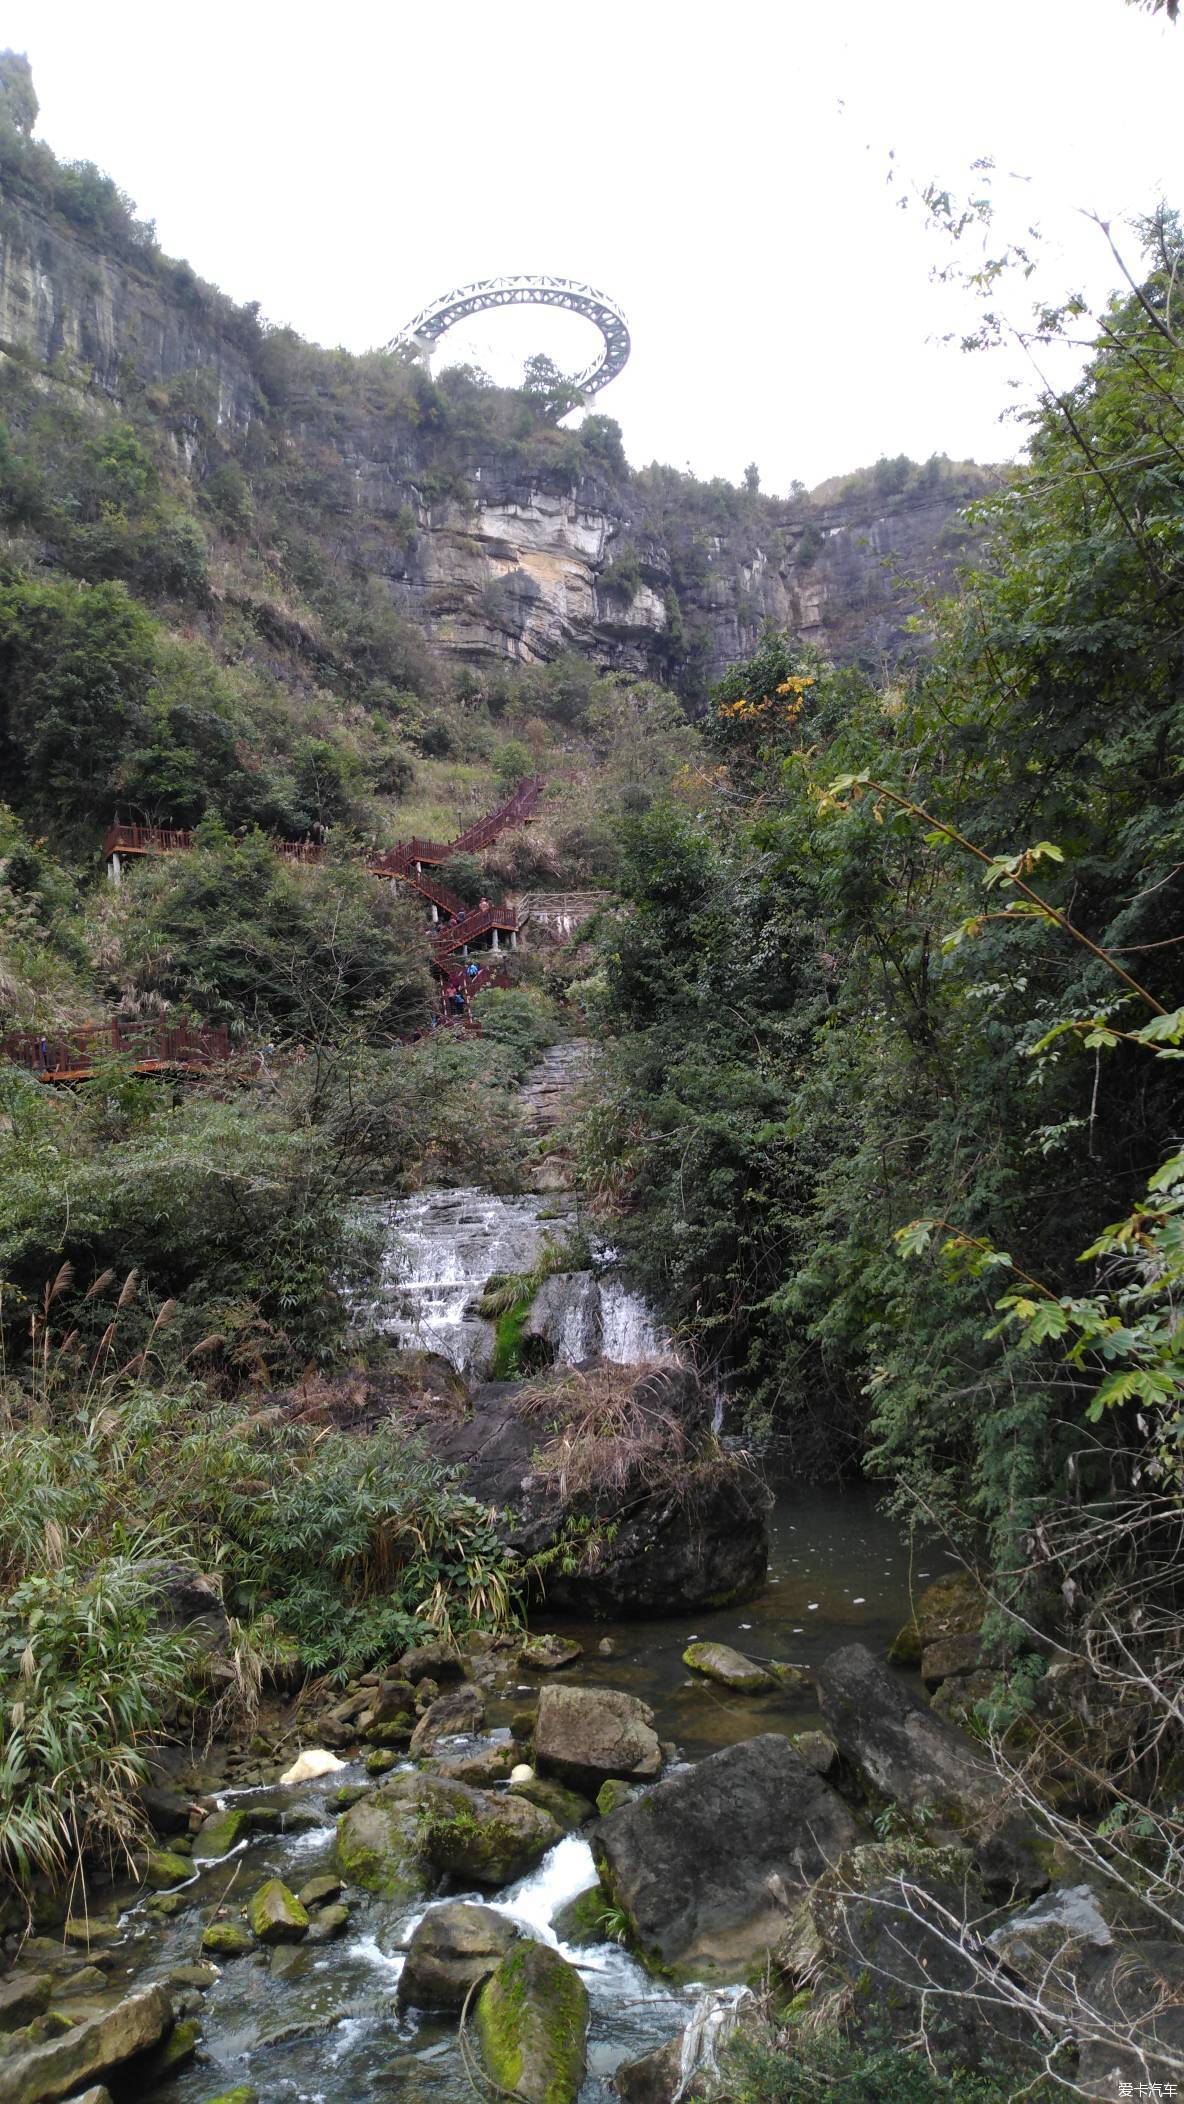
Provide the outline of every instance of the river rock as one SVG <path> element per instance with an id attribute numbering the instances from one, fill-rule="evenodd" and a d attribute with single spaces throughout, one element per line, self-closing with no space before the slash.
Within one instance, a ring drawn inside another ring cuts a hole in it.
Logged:
<path id="1" fill-rule="evenodd" d="M 427 1859 L 436 1869 L 496 1888 L 528 1874 L 562 1835 L 563 1830 L 547 1812 L 515 1793 L 491 1794 L 433 1776 L 424 1778 L 425 1792 L 420 1823 L 421 1846 Z"/>
<path id="2" fill-rule="evenodd" d="M 553 1916 L 551 1924 L 554 1934 L 561 1943 L 580 1948 L 602 1943 L 606 1940 L 605 1918 L 610 1903 L 598 1879 L 559 1908 Z"/>
<path id="3" fill-rule="evenodd" d="M 916 1597 L 912 1616 L 895 1638 L 888 1652 L 889 1661 L 895 1665 L 919 1666 L 925 1648 L 949 1636 L 979 1633 L 989 1604 L 979 1581 L 973 1572 L 960 1570 L 945 1575 L 926 1586 Z"/>
<path id="4" fill-rule="evenodd" d="M 451 1645 L 443 1642 L 433 1642 L 409 1649 L 398 1661 L 397 1670 L 400 1677 L 415 1686 L 428 1677 L 438 1683 L 463 1681 L 466 1676 L 465 1661 Z"/>
<path id="5" fill-rule="evenodd" d="M 819 1776 L 827 1777 L 832 1774 L 839 1761 L 839 1751 L 833 1739 L 823 1731 L 810 1730 L 793 1734 L 790 1742 L 800 1759 Z"/>
<path id="6" fill-rule="evenodd" d="M 430 1908 L 413 1931 L 397 1993 L 399 2006 L 435 2010 L 460 2010 L 474 1984 L 491 1975 L 520 1934 L 509 1919 L 487 1906 L 459 1901 Z"/>
<path id="7" fill-rule="evenodd" d="M 157 1985 L 127 1997 L 111 2009 L 91 2017 L 26 2052 L 10 2055 L 3 2060 L 3 2104 L 53 2104 L 53 2100 L 71 2097 L 95 2077 L 103 2077 L 162 2042 L 173 2029 L 174 2015 L 172 2000 L 163 1986 Z"/>
<path id="8" fill-rule="evenodd" d="M 410 1751 L 414 1755 L 429 1752 L 441 1739 L 478 1732 L 484 1720 L 485 1699 L 481 1689 L 468 1681 L 438 1696 L 423 1714 L 410 1739 Z"/>
<path id="9" fill-rule="evenodd" d="M 639 1947 L 652 1962 L 737 1974 L 779 1939 L 793 1895 L 853 1845 L 860 1835 L 855 1820 L 836 1793 L 797 1757 L 784 1735 L 766 1734 L 726 1749 L 673 1775 L 638 1800 L 604 1818 L 590 1836 L 601 1879 L 612 1900 L 627 1912 Z"/>
<path id="10" fill-rule="evenodd" d="M 683 1663 L 689 1668 L 735 1692 L 750 1693 L 768 1692 L 778 1685 L 773 1675 L 728 1645 L 713 1641 L 697 1641 L 689 1644 L 682 1654 Z"/>
<path id="11" fill-rule="evenodd" d="M 976 1632 L 962 1634 L 952 1634 L 937 1639 L 925 1645 L 921 1655 L 920 1670 L 923 1683 L 930 1692 L 935 1691 L 947 1678 L 971 1675 L 979 1666 L 982 1649 L 981 1636 Z"/>
<path id="12" fill-rule="evenodd" d="M 521 1758 L 521 1748 L 512 1739 L 486 1748 L 472 1754 L 440 1758 L 435 1762 L 435 1772 L 447 1779 L 463 1782 L 478 1788 L 513 1779 Z"/>
<path id="13" fill-rule="evenodd" d="M 576 2104 L 586 2069 L 588 1996 L 578 1973 L 548 1945 L 524 1938 L 504 1957 L 477 1997 L 476 2023 L 484 2064 L 493 2081 L 528 2104 Z"/>
<path id="14" fill-rule="evenodd" d="M 0 2033 L 22 2028 L 48 2007 L 51 1994 L 51 1979 L 48 1973 L 17 1971 L 0 1980 Z"/>
<path id="15" fill-rule="evenodd" d="M 851 1645 L 830 1656 L 818 1670 L 816 1678 L 824 1719 L 842 1754 L 860 1771 L 875 1793 L 933 1831 L 935 1836 L 964 1836 L 972 1843 L 976 1864 L 995 1894 L 1038 1893 L 1049 1884 L 1045 1853 L 1029 1823 L 1007 1801 L 1004 1783 L 990 1762 L 963 1736 L 939 1718 L 863 1645 Z"/>
<path id="16" fill-rule="evenodd" d="M 142 1876 L 144 1884 L 154 1891 L 167 1891 L 190 1880 L 194 1876 L 193 1862 L 189 1857 L 169 1851 L 150 1852 L 145 1861 Z"/>
<path id="17" fill-rule="evenodd" d="M 313 1918 L 306 1940 L 307 1944 L 318 1944 L 334 1940 L 345 1932 L 351 1919 L 351 1909 L 343 1901 L 321 1907 Z"/>
<path id="18" fill-rule="evenodd" d="M 159 1835 L 182 1834 L 189 1831 L 191 1806 L 189 1798 L 177 1791 L 164 1786 L 146 1785 L 141 1789 L 140 1798 L 145 1814 L 154 1831 Z"/>
<path id="19" fill-rule="evenodd" d="M 577 1641 L 554 1634 L 539 1634 L 528 1638 L 523 1644 L 519 1653 L 520 1664 L 527 1669 L 546 1671 L 560 1670 L 583 1656 L 583 1647 Z"/>
<path id="20" fill-rule="evenodd" d="M 618 1778 L 609 1778 L 601 1786 L 596 1795 L 596 1808 L 602 1817 L 635 1800 L 639 1793 L 636 1787 Z"/>
<path id="21" fill-rule="evenodd" d="M 216 1921 L 206 1925 L 201 1940 L 201 1949 L 212 1956 L 225 1959 L 243 1956 L 255 1949 L 255 1941 L 249 1930 L 241 1924 L 228 1921 Z"/>
<path id="22" fill-rule="evenodd" d="M 436 1882 L 435 1873 L 423 1850 L 420 1835 L 421 1817 L 426 1804 L 427 1776 L 404 1772 L 394 1775 L 358 1799 L 340 1815 L 337 1823 L 336 1860 L 344 1879 L 389 1899 L 412 1900 L 429 1894 Z"/>
<path id="23" fill-rule="evenodd" d="M 682 2058 L 683 2034 L 679 2033 L 648 2054 L 619 2066 L 614 2073 L 614 2086 L 621 2104 L 675 2104 L 676 2099 L 700 2097 L 702 2093 L 697 2084 L 685 2090 L 682 2085 Z"/>
<path id="24" fill-rule="evenodd" d="M 248 1818 L 245 1810 L 228 1808 L 211 1814 L 204 1822 L 194 1839 L 193 1854 L 196 1860 L 212 1860 L 228 1855 L 248 1831 Z"/>
<path id="25" fill-rule="evenodd" d="M 634 1696 L 615 1690 L 579 1687 L 566 1684 L 548 1684 L 541 1690 L 535 1722 L 534 1748 L 537 1765 L 577 1789 L 594 1794 L 609 1776 L 636 1781 L 650 1781 L 661 1772 L 661 1747 L 652 1726 L 654 1711 Z"/>
<path id="26" fill-rule="evenodd" d="M 301 1905 L 309 1912 L 339 1900 L 342 1890 L 342 1881 L 338 1878 L 328 1874 L 316 1876 L 303 1885 L 297 1897 Z"/>
<path id="27" fill-rule="evenodd" d="M 511 1783 L 510 1794 L 523 1797 L 545 1811 L 565 1832 L 577 1829 L 595 1816 L 595 1807 L 588 1799 L 568 1789 L 552 1777 L 533 1775 L 524 1780 Z"/>
<path id="28" fill-rule="evenodd" d="M 266 1944 L 296 1943 L 302 1940 L 310 1927 L 309 1913 L 281 1879 L 274 1877 L 265 1882 L 250 1898 L 244 1911 L 252 1932 L 259 1942 Z"/>

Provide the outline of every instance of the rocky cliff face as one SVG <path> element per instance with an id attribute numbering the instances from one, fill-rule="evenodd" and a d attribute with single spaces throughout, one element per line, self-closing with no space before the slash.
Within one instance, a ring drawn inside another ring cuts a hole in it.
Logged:
<path id="1" fill-rule="evenodd" d="M 478 436 L 443 475 L 432 423 L 375 412 L 361 383 L 270 400 L 260 378 L 256 322 L 202 288 L 184 266 L 105 252 L 100 241 L 29 199 L 6 197 L 0 210 L 0 342 L 6 352 L 118 405 L 130 392 L 201 382 L 222 436 L 251 441 L 260 428 L 318 482 L 319 516 L 309 528 L 355 578 L 372 579 L 392 604 L 422 626 L 436 651 L 457 660 L 544 662 L 573 649 L 607 668 L 666 678 L 691 693 L 753 647 L 765 623 L 791 628 L 840 660 L 875 663 L 900 652 L 923 586 L 946 582 L 966 537 L 960 514 L 970 489 L 955 479 L 887 498 L 863 491 L 827 505 L 726 493 L 721 517 L 699 500 L 725 486 L 690 484 L 660 496 L 623 466 L 592 476 L 551 463 L 533 471 Z"/>

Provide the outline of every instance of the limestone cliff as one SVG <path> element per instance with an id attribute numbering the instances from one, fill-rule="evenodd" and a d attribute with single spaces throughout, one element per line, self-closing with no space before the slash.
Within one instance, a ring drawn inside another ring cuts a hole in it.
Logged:
<path id="1" fill-rule="evenodd" d="M 397 370 L 395 396 L 374 381 L 382 361 L 319 353 L 261 329 L 254 309 L 239 310 L 149 244 L 115 243 L 14 179 L 8 166 L 0 212 L 0 349 L 101 404 L 165 402 L 199 382 L 219 449 L 239 452 L 245 464 L 279 460 L 301 492 L 300 527 L 318 549 L 420 624 L 436 652 L 472 664 L 502 659 L 540 663 L 572 649 L 607 667 L 663 677 L 690 696 L 753 645 L 766 622 L 795 630 L 841 660 L 874 663 L 899 653 L 918 603 L 918 584 L 944 583 L 965 539 L 961 510 L 984 471 L 946 469 L 890 494 L 865 478 L 831 500 L 776 500 L 660 470 L 632 473 L 605 418 L 592 420 L 603 443 L 597 458 L 578 432 L 519 432 L 523 398 L 488 389 L 472 391 L 459 405 L 420 376 Z M 194 479 L 208 470 L 208 449 L 173 421 L 172 437 Z"/>

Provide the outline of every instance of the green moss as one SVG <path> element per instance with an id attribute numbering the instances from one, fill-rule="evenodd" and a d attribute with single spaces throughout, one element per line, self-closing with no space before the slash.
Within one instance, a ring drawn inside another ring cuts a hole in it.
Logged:
<path id="1" fill-rule="evenodd" d="M 521 1363 L 523 1332 L 533 1295 L 517 1302 L 499 1317 L 496 1324 L 494 1356 L 491 1363 L 489 1378 L 496 1380 L 510 1380 L 522 1371 Z"/>
<path id="2" fill-rule="evenodd" d="M 505 1957 L 483 1989 L 477 2005 L 477 2028 L 486 2069 L 500 2088 L 516 2092 L 532 2104 L 574 2104 L 585 2072 L 585 2042 L 588 2018 L 588 1996 L 578 1973 L 547 1946 L 524 1940 Z"/>

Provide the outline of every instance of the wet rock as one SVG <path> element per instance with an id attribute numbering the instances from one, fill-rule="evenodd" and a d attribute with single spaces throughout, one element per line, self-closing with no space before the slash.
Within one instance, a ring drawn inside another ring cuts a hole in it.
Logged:
<path id="1" fill-rule="evenodd" d="M 617 1648 L 614 1639 L 605 1636 L 597 1643 L 597 1651 L 600 1656 L 613 1656 Z"/>
<path id="2" fill-rule="evenodd" d="M 506 1956 L 481 1991 L 476 2004 L 476 2026 L 484 2063 L 494 2082 L 530 2104 L 575 2104 L 585 2074 L 588 1997 L 578 1973 L 547 1945 L 523 1939 Z"/>
<path id="3" fill-rule="evenodd" d="M 247 1813 L 239 1809 L 227 1809 L 210 1814 L 194 1838 L 194 1857 L 198 1860 L 211 1860 L 225 1856 L 244 1838 L 248 1830 Z"/>
<path id="4" fill-rule="evenodd" d="M 206 2104 L 259 2104 L 258 2092 L 248 2086 L 242 2085 L 206 2100 Z"/>
<path id="5" fill-rule="evenodd" d="M 415 1899 L 431 1893 L 437 1876 L 422 1846 L 421 1821 L 426 1806 L 429 1778 L 421 1774 L 404 1772 L 393 1775 L 359 1799 L 338 1818 L 336 1847 L 338 1867 L 346 1880 L 389 1899 Z"/>
<path id="6" fill-rule="evenodd" d="M 463 1782 L 478 1788 L 513 1778 L 515 1769 L 521 1762 L 521 1748 L 511 1740 L 490 1747 L 474 1754 L 439 1759 L 435 1764 L 435 1772 L 447 1779 Z"/>
<path id="7" fill-rule="evenodd" d="M 400 1760 L 400 1750 L 393 1748 L 375 1748 L 366 1757 L 364 1764 L 367 1773 L 372 1776 L 381 1776 L 398 1767 Z"/>
<path id="8" fill-rule="evenodd" d="M 28 2051 L 9 2056 L 3 2061 L 4 2104 L 53 2104 L 53 2100 L 68 2098 L 93 2079 L 117 2070 L 134 2057 L 156 2046 L 171 2033 L 174 2022 L 173 2003 L 164 1987 L 157 1985 L 125 1998 L 112 2009 L 93 2016 Z"/>
<path id="9" fill-rule="evenodd" d="M 410 1648 L 398 1661 L 397 1671 L 400 1677 L 415 1686 L 430 1676 L 436 1683 L 464 1681 L 466 1673 L 465 1661 L 452 1646 L 442 1642 L 435 1642 Z"/>
<path id="10" fill-rule="evenodd" d="M 310 1911 L 336 1901 L 340 1896 L 343 1884 L 339 1878 L 329 1875 L 321 1875 L 309 1880 L 300 1890 L 298 1897 L 299 1902 L 305 1909 Z"/>
<path id="11" fill-rule="evenodd" d="M 944 1636 L 926 1644 L 922 1652 L 920 1667 L 923 1684 L 932 1692 L 948 1677 L 971 1674 L 979 1666 L 982 1647 L 981 1638 L 977 1632 Z"/>
<path id="12" fill-rule="evenodd" d="M 583 1648 L 577 1641 L 555 1634 L 540 1634 L 528 1638 L 522 1645 L 519 1655 L 520 1664 L 527 1669 L 545 1671 L 559 1670 L 575 1661 L 583 1655 Z"/>
<path id="13" fill-rule="evenodd" d="M 112 2104 L 111 2092 L 104 2086 L 98 2085 L 89 2088 L 78 2096 L 71 2100 L 71 2104 Z"/>
<path id="14" fill-rule="evenodd" d="M 609 1778 L 601 1786 L 596 1795 L 596 1809 L 602 1817 L 624 1806 L 635 1801 L 639 1794 L 637 1788 L 618 1778 Z"/>
<path id="15" fill-rule="evenodd" d="M 162 2044 L 137 2061 L 135 2070 L 138 2084 L 142 2084 L 145 2089 L 164 2083 L 194 2058 L 200 2041 L 200 2026 L 193 2018 L 177 2021 Z"/>
<path id="16" fill-rule="evenodd" d="M 0 1980 L 0 2032 L 8 2032 L 25 2026 L 48 2007 L 51 1993 L 51 1980 L 48 1974 L 33 1972 L 16 1972 Z"/>
<path id="17" fill-rule="evenodd" d="M 322 1907 L 314 1917 L 306 1941 L 310 1944 L 317 1944 L 334 1940 L 344 1933 L 349 1924 L 351 1913 L 349 1906 L 341 1902 Z"/>
<path id="18" fill-rule="evenodd" d="M 652 1728 L 653 1711 L 638 1699 L 621 1691 L 576 1687 L 569 1684 L 547 1684 L 540 1693 L 535 1725 L 534 1748 L 537 1765 L 574 1787 L 593 1794 L 609 1776 L 637 1781 L 654 1779 L 661 1770 L 660 1744 Z"/>
<path id="19" fill-rule="evenodd" d="M 420 1826 L 422 1847 L 427 1858 L 438 1870 L 451 1872 L 482 1885 L 498 1887 L 528 1874 L 561 1836 L 562 1829 L 545 1811 L 514 1793 L 494 1795 L 435 1777 L 427 1777 Z"/>
<path id="20" fill-rule="evenodd" d="M 964 1836 L 972 1846 L 976 1863 L 994 1893 L 1036 1893 L 1048 1885 L 1046 1852 L 1026 1819 L 1007 1804 L 1005 1789 L 994 1768 L 969 1741 L 937 1717 L 862 1645 L 851 1645 L 833 1655 L 817 1670 L 817 1687 L 825 1721 L 842 1754 L 859 1770 L 875 1793 L 933 1831 L 935 1837 Z"/>
<path id="21" fill-rule="evenodd" d="M 400 1750 L 410 1747 L 415 1727 L 415 1714 L 410 1711 L 402 1711 L 386 1721 L 367 1726 L 363 1735 L 368 1744 L 382 1748 Z"/>
<path id="22" fill-rule="evenodd" d="M 518 1929 L 504 1916 L 487 1906 L 458 1902 L 430 1908 L 413 1932 L 398 1987 L 398 2006 L 437 2010 L 460 2010 L 473 1986 L 493 1972 L 518 1938 Z"/>
<path id="23" fill-rule="evenodd" d="M 591 1842 L 601 1879 L 612 1900 L 628 1913 L 639 1946 L 651 1961 L 738 1973 L 779 1940 L 793 1895 L 858 1841 L 859 1829 L 839 1796 L 799 1759 L 784 1736 L 767 1734 L 724 1750 L 662 1782 L 635 1803 L 610 1814 L 592 1831 Z"/>
<path id="24" fill-rule="evenodd" d="M 410 1748 L 413 1755 L 429 1752 L 441 1739 L 478 1732 L 485 1718 L 485 1698 L 480 1688 L 469 1682 L 465 1682 L 437 1697 L 423 1714 L 411 1737 Z"/>
<path id="25" fill-rule="evenodd" d="M 564 1832 L 575 1830 L 595 1816 L 595 1808 L 588 1799 L 568 1789 L 553 1778 L 535 1775 L 524 1781 L 512 1783 L 510 1794 L 523 1797 L 546 1812 Z"/>
<path id="26" fill-rule="evenodd" d="M 346 1810 L 361 1798 L 367 1795 L 372 1785 L 360 1782 L 354 1782 L 340 1787 L 333 1794 L 331 1801 L 335 1811 L 341 1812 Z"/>
<path id="27" fill-rule="evenodd" d="M 274 1978 L 283 1979 L 305 1972 L 308 1966 L 307 1949 L 307 1937 L 299 1942 L 275 1943 L 267 1953 L 270 1973 Z"/>
<path id="28" fill-rule="evenodd" d="M 162 1835 L 185 1833 L 189 1831 L 191 1804 L 189 1798 L 178 1791 L 162 1786 L 145 1785 L 140 1794 L 145 1814 L 156 1833 Z"/>
<path id="29" fill-rule="evenodd" d="M 310 1926 L 308 1912 L 281 1879 L 274 1877 L 265 1882 L 250 1898 L 244 1910 L 249 1927 L 258 1941 L 265 1944 L 291 1943 L 301 1941 Z"/>
<path id="30" fill-rule="evenodd" d="M 191 1879 L 193 1875 L 193 1863 L 188 1857 L 172 1852 L 153 1852 L 147 1857 L 142 1874 L 143 1882 L 155 1891 L 166 1891 Z"/>
<path id="31" fill-rule="evenodd" d="M 826 1732 L 809 1730 L 790 1735 L 790 1742 L 794 1750 L 807 1767 L 820 1776 L 831 1777 L 839 1761 L 839 1751 L 833 1739 Z"/>
<path id="32" fill-rule="evenodd" d="M 100 1968 L 92 1964 L 84 1966 L 70 1975 L 59 1991 L 60 1996 L 70 1999 L 91 1995 L 107 1986 L 106 1976 Z"/>
<path id="33" fill-rule="evenodd" d="M 255 1950 L 255 1941 L 249 1930 L 240 1924 L 229 1921 L 216 1921 L 207 1925 L 201 1939 L 201 1949 L 215 1957 L 229 1959 L 243 1956 Z"/>
<path id="34" fill-rule="evenodd" d="M 175 1966 L 168 1975 L 168 1984 L 179 1989 L 192 1989 L 204 1995 L 215 1983 L 219 1975 L 214 1967 L 197 1964 Z"/>
<path id="35" fill-rule="evenodd" d="M 924 1648 L 952 1635 L 978 1634 L 989 1604 L 977 1578 L 972 1572 L 956 1571 L 932 1582 L 916 1596 L 913 1615 L 898 1634 L 888 1652 L 889 1663 L 905 1666 L 919 1666 Z"/>
<path id="36" fill-rule="evenodd" d="M 114 1942 L 120 1939 L 122 1931 L 119 1921 L 94 1916 L 81 1917 L 68 1917 L 62 1925 L 61 1936 L 66 1943 L 86 1947 Z"/>
<path id="37" fill-rule="evenodd" d="M 605 1917 L 609 1906 L 608 1897 L 598 1880 L 564 1904 L 553 1916 L 551 1925 L 557 1938 L 569 1946 L 583 1948 L 606 1941 Z"/>
<path id="38" fill-rule="evenodd" d="M 689 1644 L 682 1654 L 683 1663 L 689 1668 L 735 1692 L 759 1693 L 771 1691 L 777 1684 L 772 1674 L 728 1645 L 712 1641 L 698 1641 Z"/>

